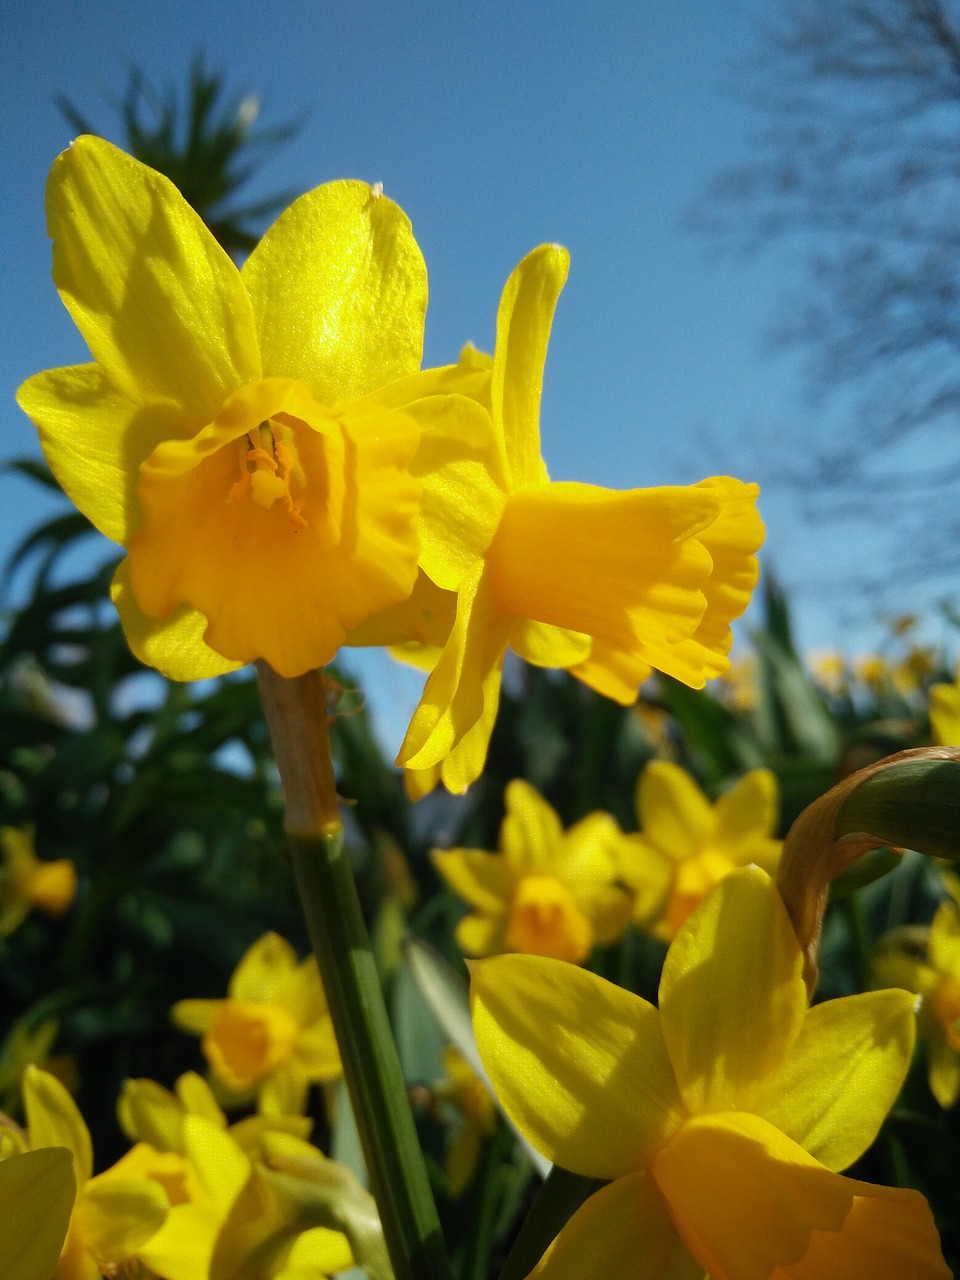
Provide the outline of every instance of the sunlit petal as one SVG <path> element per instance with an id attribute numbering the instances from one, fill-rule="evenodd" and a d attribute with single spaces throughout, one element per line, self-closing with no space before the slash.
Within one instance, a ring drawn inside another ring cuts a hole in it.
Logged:
<path id="1" fill-rule="evenodd" d="M 93 1164 L 90 1134 L 76 1104 L 62 1083 L 52 1075 L 33 1066 L 27 1066 L 23 1078 L 23 1100 L 31 1146 L 35 1149 L 46 1147 L 66 1147 L 74 1156 L 77 1186 L 81 1187 L 91 1176 Z"/>
<path id="2" fill-rule="evenodd" d="M 484 1065 L 507 1114 L 536 1149 L 561 1166 L 589 1176 L 613 1178 L 641 1168 L 653 1150 L 681 1121 L 682 1107 L 660 1030 L 658 1012 L 643 1000 L 569 963 L 533 956 L 502 956 L 477 963 L 472 972 L 471 995 L 475 1031 Z"/>
<path id="3" fill-rule="evenodd" d="M 500 830 L 500 846 L 515 875 L 532 872 L 544 867 L 563 836 L 562 824 L 554 809 L 530 784 L 521 779 L 513 779 L 505 789 L 506 813 Z"/>

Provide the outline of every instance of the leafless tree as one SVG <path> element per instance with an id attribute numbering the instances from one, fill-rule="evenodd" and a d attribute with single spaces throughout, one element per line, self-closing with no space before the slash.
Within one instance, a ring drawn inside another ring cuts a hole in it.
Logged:
<path id="1" fill-rule="evenodd" d="M 776 0 L 759 29 L 759 53 L 741 81 L 760 124 L 749 163 L 716 176 L 693 212 L 693 222 L 723 247 L 744 253 L 760 252 L 773 242 L 792 237 L 805 268 L 776 336 L 801 353 L 809 389 L 817 399 L 831 396 L 830 420 L 842 422 L 830 442 L 805 438 L 806 467 L 792 469 L 810 488 L 860 504 L 861 511 L 901 518 L 902 541 L 914 547 L 922 530 L 923 552 L 912 560 L 935 574 L 960 563 L 960 4 L 949 0 Z"/>

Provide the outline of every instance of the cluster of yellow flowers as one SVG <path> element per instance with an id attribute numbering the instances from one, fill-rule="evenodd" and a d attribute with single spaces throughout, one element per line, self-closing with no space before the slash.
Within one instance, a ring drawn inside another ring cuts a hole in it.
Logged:
<path id="1" fill-rule="evenodd" d="M 21 386 L 18 401 L 38 426 L 47 460 L 66 492 L 102 532 L 127 549 L 112 590 L 131 647 L 142 660 L 178 680 L 211 676 L 260 658 L 288 678 L 324 665 L 343 644 L 393 644 L 432 673 L 400 750 L 412 794 L 421 795 L 439 780 L 461 792 L 481 773 L 498 701 L 501 667 L 508 647 L 537 665 L 563 669 L 627 704 L 653 667 L 697 687 L 727 669 L 731 623 L 750 601 L 764 529 L 755 509 L 756 486 L 717 476 L 693 486 L 613 491 L 576 483 L 551 483 L 539 452 L 539 401 L 550 326 L 569 263 L 565 249 L 545 244 L 524 258 L 503 288 L 493 357 L 466 348 L 456 365 L 420 371 L 427 289 L 425 264 L 404 213 L 376 187 L 348 181 L 330 183 L 302 196 L 276 221 L 239 271 L 170 182 L 102 140 L 83 136 L 55 161 L 48 183 L 47 210 L 57 289 L 92 351 L 94 363 L 40 373 Z"/>
<path id="2" fill-rule="evenodd" d="M 434 850 L 433 861 L 444 880 L 474 908 L 458 925 L 457 942 L 468 956 L 487 956 L 506 951 L 540 955 L 581 963 L 595 946 L 615 942 L 631 923 L 668 942 L 711 887 L 734 869 L 752 864 L 774 871 L 782 843 L 772 837 L 778 821 L 777 779 L 768 769 L 753 769 L 712 806 L 692 777 L 677 765 L 653 760 L 643 771 L 635 788 L 639 834 L 624 834 L 611 814 L 593 812 L 565 832 L 555 811 L 529 784 L 517 779 L 507 786 L 499 853 L 468 849 Z"/>

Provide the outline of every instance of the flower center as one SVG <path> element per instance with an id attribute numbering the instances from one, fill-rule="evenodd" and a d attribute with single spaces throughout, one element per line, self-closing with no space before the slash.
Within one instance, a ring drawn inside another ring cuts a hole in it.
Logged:
<path id="1" fill-rule="evenodd" d="M 706 849 L 683 861 L 677 868 L 675 882 L 664 911 L 664 923 L 671 939 L 700 902 L 714 886 L 734 869 L 734 864 L 728 856 L 710 849 Z"/>
<path id="2" fill-rule="evenodd" d="M 244 1090 L 256 1084 L 290 1059 L 296 1046 L 300 1029 L 292 1014 L 281 1005 L 228 999 L 221 1002 L 212 1025 L 204 1040 L 204 1050 L 216 1074 L 234 1090 Z"/>
<path id="3" fill-rule="evenodd" d="M 291 488 L 291 478 L 298 469 L 292 429 L 273 419 L 262 422 L 237 443 L 240 478 L 232 485 L 227 497 L 227 502 L 234 503 L 249 494 L 256 503 L 268 510 L 279 500 L 292 524 L 296 529 L 309 527 L 301 514 L 304 497 L 294 498 Z"/>
<path id="4" fill-rule="evenodd" d="M 516 886 L 511 903 L 509 921 L 505 936 L 506 945 L 513 951 L 550 957 L 578 963 L 590 953 L 594 939 L 594 930 L 590 921 L 577 905 L 569 889 L 552 875 L 530 875 L 522 878 Z"/>

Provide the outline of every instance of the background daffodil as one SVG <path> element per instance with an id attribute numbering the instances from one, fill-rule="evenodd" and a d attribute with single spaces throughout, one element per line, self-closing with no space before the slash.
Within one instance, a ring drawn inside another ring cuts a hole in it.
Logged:
<path id="1" fill-rule="evenodd" d="M 0 937 L 8 936 L 17 929 L 32 909 L 56 916 L 65 913 L 73 902 L 77 887 L 77 873 L 73 862 L 68 859 L 45 861 L 36 857 L 32 828 L 2 827 L 0 831 Z"/>
<path id="2" fill-rule="evenodd" d="M 534 1146 L 562 1167 L 590 1177 L 611 1180 L 574 1214 L 533 1273 L 548 1280 L 580 1280 L 588 1257 L 591 1273 L 612 1280 L 642 1275 L 649 1280 L 754 1280 L 774 1276 L 790 1280 L 902 1280 L 948 1280 L 930 1210 L 921 1194 L 847 1179 L 839 1174 L 871 1144 L 906 1075 L 914 1039 L 913 997 L 905 991 L 878 991 L 807 1007 L 800 948 L 776 888 L 762 870 L 748 867 L 723 879 L 683 925 L 667 954 L 659 991 L 659 1009 L 582 969 L 540 957 L 504 956 L 476 963 L 471 987 L 475 1030 L 484 1064 L 507 1114 Z"/>
<path id="3" fill-rule="evenodd" d="M 544 955 L 577 963 L 586 959 L 596 943 L 611 943 L 625 930 L 631 916 L 632 897 L 617 883 L 617 849 L 622 836 L 614 819 L 608 813 L 592 813 L 565 832 L 555 811 L 528 782 L 516 778 L 505 791 L 506 814 L 500 830 L 500 853 L 463 848 L 432 852 L 434 864 L 447 883 L 474 908 L 457 926 L 457 942 L 468 956 L 484 956 L 506 951 Z"/>
<path id="4" fill-rule="evenodd" d="M 371 393 L 419 369 L 426 298 L 425 266 L 404 213 L 376 190 L 360 182 L 332 182 L 302 196 L 276 221 L 239 271 L 170 181 L 97 137 L 81 137 L 54 162 L 46 188 L 56 287 L 94 355 L 94 363 L 40 373 L 20 387 L 18 401 L 37 425 L 47 460 L 67 494 L 104 534 L 128 549 L 112 590 L 130 645 L 140 659 L 178 680 L 209 676 L 261 657 L 283 676 L 295 676 L 329 661 L 351 627 L 409 596 L 417 576 L 419 484 L 407 469 L 420 437 L 410 415 L 371 400 Z"/>
<path id="5" fill-rule="evenodd" d="M 712 805 L 687 771 L 667 761 L 653 761 L 646 766 L 636 785 L 636 810 L 641 833 L 625 837 L 621 845 L 620 876 L 636 892 L 637 906 L 636 924 L 669 941 L 713 885 L 736 868 L 755 864 L 773 873 L 783 844 L 772 836 L 779 818 L 777 777 L 768 769 L 755 769 L 744 775 Z M 660 904 L 652 918 L 651 907 L 659 894 Z"/>
<path id="6" fill-rule="evenodd" d="M 951 896 L 939 906 L 929 929 L 908 926 L 892 932 L 880 940 L 873 967 L 873 979 L 878 986 L 897 985 L 921 995 L 917 1029 L 926 1049 L 928 1079 L 931 1091 L 942 1108 L 952 1107 L 960 1096 L 960 881 L 954 876 L 945 877 Z"/>
<path id="7" fill-rule="evenodd" d="M 123 1274 L 122 1268 L 139 1257 L 140 1251 L 165 1223 L 169 1209 L 168 1194 L 155 1180 L 108 1169 L 94 1178 L 92 1148 L 89 1132 L 75 1103 L 62 1084 L 51 1075 L 29 1066 L 24 1077 L 24 1106 L 27 1118 L 27 1137 L 30 1150 L 65 1147 L 72 1155 L 77 1190 L 61 1254 L 51 1280 L 99 1280 L 100 1276 Z"/>
<path id="8" fill-rule="evenodd" d="M 933 684 L 929 690 L 929 712 L 934 741 L 942 745 L 960 745 L 960 666 L 957 667 L 957 680 L 952 684 Z"/>
<path id="9" fill-rule="evenodd" d="M 314 956 L 299 963 L 291 945 L 275 933 L 267 933 L 247 950 L 230 979 L 226 1000 L 189 999 L 178 1002 L 170 1013 L 179 1027 L 203 1036 L 202 1047 L 214 1079 L 234 1098 L 256 1094 L 260 1111 L 272 1115 L 294 1115 L 303 1112 L 310 1083 L 331 1081 L 341 1076 L 341 1065 L 329 1012 Z"/>
<path id="10" fill-rule="evenodd" d="M 567 669 L 602 692 L 629 704 L 653 666 L 697 687 L 728 668 L 729 622 L 745 609 L 757 577 L 756 553 L 764 533 L 754 506 L 758 488 L 721 476 L 694 486 L 614 491 L 577 483 L 551 483 L 539 451 L 539 408 L 544 364 L 555 305 L 566 278 L 569 254 L 557 245 L 543 245 L 529 254 L 509 277 L 500 302 L 494 359 L 469 352 L 461 364 L 464 380 L 486 367 L 489 382 L 476 396 L 471 455 L 449 456 L 424 475 L 421 566 L 438 587 L 458 592 L 456 618 L 415 713 L 397 761 L 411 771 L 409 787 L 420 795 L 441 778 L 450 790 L 461 793 L 481 772 L 498 704 L 502 663 L 508 647 L 535 665 Z"/>

